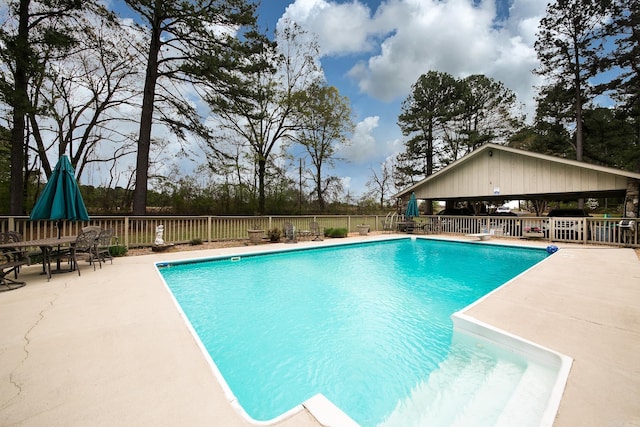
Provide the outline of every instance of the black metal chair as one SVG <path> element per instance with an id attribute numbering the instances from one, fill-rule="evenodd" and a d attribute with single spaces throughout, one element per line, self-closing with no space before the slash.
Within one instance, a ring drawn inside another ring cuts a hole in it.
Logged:
<path id="1" fill-rule="evenodd" d="M 51 258 L 59 260 L 62 258 L 68 258 L 71 263 L 71 270 L 77 269 L 79 277 L 81 275 L 78 262 L 78 255 L 85 254 L 89 255 L 89 260 L 92 264 L 93 262 L 94 272 L 96 268 L 93 259 L 96 258 L 95 253 L 97 233 L 94 229 L 89 231 L 81 232 L 77 237 L 75 243 L 69 248 L 53 252 Z"/>
<path id="2" fill-rule="evenodd" d="M 8 290 L 13 290 L 26 285 L 25 281 L 18 281 L 18 274 L 22 266 L 30 264 L 28 253 L 24 250 L 17 248 L 7 248 L 0 250 L 0 292 Z M 21 241 L 22 239 L 19 233 L 10 231 L 0 233 L 0 243 L 7 244 Z M 7 277 L 10 273 L 14 273 L 14 279 Z"/>
<path id="3" fill-rule="evenodd" d="M 285 222 L 283 227 L 285 240 L 286 243 L 297 243 L 296 234 L 293 224 L 290 222 Z"/>
<path id="4" fill-rule="evenodd" d="M 314 241 L 323 240 L 324 235 L 323 237 L 324 232 L 323 228 L 319 226 L 318 222 L 314 221 L 310 223 L 310 234 Z"/>
<path id="5" fill-rule="evenodd" d="M 31 261 L 27 250 L 23 248 L 6 248 L 2 251 L 6 254 L 10 252 L 11 254 L 11 260 L 17 262 L 21 262 L 21 265 L 30 265 Z M 7 243 L 20 242 L 23 240 L 21 234 L 17 232 L 13 231 L 7 231 L 0 234 L 0 243 Z M 20 269 L 20 265 L 14 270 L 16 279 Z"/>
<path id="6" fill-rule="evenodd" d="M 113 261 L 113 257 L 110 252 L 111 243 L 114 235 L 114 229 L 104 229 L 106 230 L 101 230 L 96 239 L 95 250 L 94 254 L 97 259 L 101 269 L 102 263 L 109 259 L 112 265 Z"/>

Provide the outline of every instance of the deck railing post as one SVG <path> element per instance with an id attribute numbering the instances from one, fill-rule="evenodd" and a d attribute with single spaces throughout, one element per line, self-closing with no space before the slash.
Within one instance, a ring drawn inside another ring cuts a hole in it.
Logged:
<path id="1" fill-rule="evenodd" d="M 124 220 L 123 230 L 124 236 L 124 246 L 128 248 L 129 246 L 129 217 L 125 215 Z"/>

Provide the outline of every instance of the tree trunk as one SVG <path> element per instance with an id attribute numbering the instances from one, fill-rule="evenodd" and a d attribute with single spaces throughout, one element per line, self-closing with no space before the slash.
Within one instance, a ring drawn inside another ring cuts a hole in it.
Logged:
<path id="1" fill-rule="evenodd" d="M 264 214 L 265 210 L 265 184 L 266 164 L 266 160 L 262 158 L 258 162 L 258 189 L 259 193 L 258 202 L 258 214 L 260 215 Z"/>
<path id="2" fill-rule="evenodd" d="M 136 179 L 133 200 L 133 215 L 145 215 L 146 211 L 149 159 L 155 95 L 155 89 L 158 77 L 158 57 L 161 44 L 160 35 L 160 22 L 153 22 L 151 39 L 144 86 L 142 109 L 139 132 L 138 149 L 136 167 Z"/>
<path id="3" fill-rule="evenodd" d="M 11 150 L 10 201 L 9 211 L 10 215 L 24 215 L 24 173 L 23 169 L 25 141 L 25 118 L 27 114 L 29 102 L 27 89 L 28 85 L 27 72 L 29 57 L 25 54 L 28 50 L 28 25 L 30 0 L 21 0 L 19 7 L 19 23 L 17 39 L 13 54 L 15 58 L 14 91 L 11 137 Z"/>
<path id="4" fill-rule="evenodd" d="M 581 161 L 583 160 L 583 128 L 582 124 L 583 120 L 582 106 L 581 89 L 580 64 L 578 52 L 576 48 L 575 52 L 574 63 L 575 70 L 574 79 L 575 93 L 576 125 L 576 160 Z"/>
<path id="5" fill-rule="evenodd" d="M 316 194 L 317 192 L 318 205 L 320 212 L 324 213 L 326 208 L 325 200 L 323 196 L 324 192 L 322 188 L 321 165 L 321 164 L 318 160 L 318 164 L 316 168 Z"/>
<path id="6" fill-rule="evenodd" d="M 426 176 L 429 176 L 433 174 L 434 141 L 433 132 L 433 118 L 431 118 L 428 123 L 427 140 L 427 154 L 426 152 L 427 160 Z"/>
<path id="7" fill-rule="evenodd" d="M 574 74 L 575 84 L 575 99 L 576 121 L 576 129 L 575 133 L 576 137 L 576 160 L 583 161 L 583 116 L 581 92 L 580 60 L 577 47 L 574 56 L 575 76 Z M 584 207 L 584 198 L 580 198 L 577 200 L 578 208 L 583 209 Z M 577 40 L 574 40 L 574 45 L 577 45 Z"/>

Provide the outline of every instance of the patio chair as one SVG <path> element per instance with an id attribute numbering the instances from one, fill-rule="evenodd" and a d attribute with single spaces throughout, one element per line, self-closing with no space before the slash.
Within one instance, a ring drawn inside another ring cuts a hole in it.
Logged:
<path id="1" fill-rule="evenodd" d="M 438 218 L 427 218 L 425 223 L 423 224 L 422 229 L 425 234 L 438 234 L 439 232 L 440 222 Z"/>
<path id="2" fill-rule="evenodd" d="M 323 228 L 319 226 L 318 222 L 314 221 L 310 223 L 309 227 L 310 231 L 310 235 L 313 237 L 313 241 L 321 241 L 323 240 L 324 230 Z"/>
<path id="3" fill-rule="evenodd" d="M 11 258 L 15 261 L 25 261 L 25 265 L 30 265 L 29 253 L 26 248 L 4 248 L 2 252 L 11 254 Z M 19 242 L 23 241 L 22 235 L 20 233 L 13 231 L 7 231 L 0 234 L 0 244 L 6 244 L 15 242 Z M 20 266 L 18 266 L 15 271 L 15 277 L 17 280 L 17 274 L 20 270 Z"/>
<path id="4" fill-rule="evenodd" d="M 293 243 L 297 242 L 296 239 L 296 235 L 295 230 L 292 223 L 290 222 L 285 222 L 283 227 L 285 240 L 286 243 Z"/>
<path id="5" fill-rule="evenodd" d="M 27 251 L 17 248 L 8 247 L 0 249 L 0 287 L 0 291 L 4 291 L 16 289 L 25 285 L 25 282 L 17 280 L 20 269 L 23 265 L 29 265 L 30 261 Z M 15 232 L 9 231 L 0 233 L 0 244 L 7 244 L 22 241 L 21 234 Z M 14 276 L 14 279 L 7 277 L 12 272 Z"/>
<path id="6" fill-rule="evenodd" d="M 78 255 L 85 254 L 89 255 L 89 262 L 93 264 L 94 272 L 96 268 L 93 259 L 98 259 L 95 255 L 97 233 L 94 229 L 89 231 L 82 232 L 78 235 L 74 244 L 70 248 L 56 251 L 52 253 L 51 258 L 59 260 L 63 258 L 68 258 L 71 263 L 71 270 L 76 269 L 79 276 L 81 275 L 78 262 Z"/>
<path id="7" fill-rule="evenodd" d="M 102 263 L 109 259 L 112 265 L 113 261 L 113 257 L 110 252 L 111 243 L 114 235 L 114 229 L 106 229 L 100 231 L 96 239 L 94 254 L 97 259 L 101 269 Z"/>
<path id="8" fill-rule="evenodd" d="M 17 275 L 21 266 L 29 264 L 26 259 L 15 258 L 16 253 L 8 251 L 3 251 L 0 257 L 0 292 L 2 291 L 13 290 L 24 286 L 27 282 L 17 280 Z M 10 273 L 14 273 L 14 279 L 7 277 Z"/>
<path id="9" fill-rule="evenodd" d="M 505 234 L 504 229 L 504 225 L 495 225 L 489 229 L 489 234 L 493 236 L 500 237 L 504 236 Z"/>
<path id="10" fill-rule="evenodd" d="M 103 229 L 99 226 L 95 226 L 92 225 L 88 226 L 82 227 L 81 231 L 83 232 L 90 231 L 96 231 L 96 233 L 100 233 L 102 230 Z"/>

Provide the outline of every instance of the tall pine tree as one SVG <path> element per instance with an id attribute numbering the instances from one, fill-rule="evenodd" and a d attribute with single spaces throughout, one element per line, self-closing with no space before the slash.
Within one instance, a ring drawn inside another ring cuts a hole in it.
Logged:
<path id="1" fill-rule="evenodd" d="M 614 39 L 614 47 L 604 59 L 601 64 L 601 71 L 616 71 L 612 80 L 598 87 L 613 97 L 618 103 L 618 108 L 624 116 L 628 126 L 631 131 L 629 135 L 626 150 L 627 158 L 631 160 L 635 171 L 640 172 L 640 3 L 636 0 L 617 0 L 615 4 L 615 8 L 611 19 L 606 26 L 606 35 Z"/>
<path id="2" fill-rule="evenodd" d="M 146 69 L 139 133 L 133 211 L 137 215 L 144 215 L 146 211 L 149 157 L 152 140 L 152 128 L 154 121 L 154 113 L 158 115 L 160 120 L 180 138 L 190 134 L 207 138 L 207 132 L 192 104 L 167 88 L 171 83 L 177 85 L 216 81 L 219 90 L 228 90 L 229 85 L 233 86 L 237 70 L 243 71 L 242 59 L 246 56 L 255 35 L 256 5 L 246 0 L 194 0 L 177 2 L 170 0 L 124 0 L 137 15 L 149 34 Z M 161 101 L 170 107 L 171 114 L 163 114 L 156 104 Z"/>
<path id="3" fill-rule="evenodd" d="M 603 54 L 602 35 L 601 28 L 610 9 L 610 0 L 557 0 L 547 6 L 546 15 L 542 20 L 535 47 L 540 63 L 537 73 L 546 79 L 545 87 L 552 86 L 554 93 L 571 93 L 570 101 L 573 105 L 575 136 L 574 146 L 577 160 L 583 161 L 583 107 L 591 98 L 588 82 L 597 72 L 597 66 Z M 547 88 L 546 93 L 552 93 Z"/>
<path id="4" fill-rule="evenodd" d="M 403 186 L 412 183 L 415 176 L 422 177 L 432 175 L 435 170 L 436 147 L 442 139 L 446 124 L 460 112 L 460 102 L 463 91 L 460 84 L 454 77 L 447 73 L 435 71 L 431 71 L 419 77 L 418 81 L 413 85 L 411 93 L 407 99 L 403 101 L 398 121 L 402 134 L 408 138 L 405 143 L 405 151 L 398 156 L 396 176 L 396 185 Z M 400 175 L 407 178 L 402 179 Z"/>

